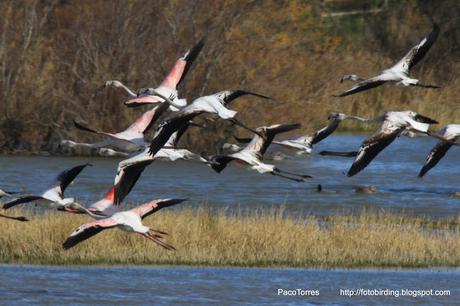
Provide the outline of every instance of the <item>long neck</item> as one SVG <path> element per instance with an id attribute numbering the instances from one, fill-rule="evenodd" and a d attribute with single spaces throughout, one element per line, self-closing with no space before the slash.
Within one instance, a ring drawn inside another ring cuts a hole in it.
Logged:
<path id="1" fill-rule="evenodd" d="M 380 123 L 384 121 L 385 117 L 386 116 L 382 115 L 377 117 L 376 117 L 372 119 L 368 119 L 357 116 L 347 116 L 346 120 L 347 119 L 351 119 L 356 120 L 362 122 L 366 124 L 369 124 Z"/>
<path id="2" fill-rule="evenodd" d="M 67 146 L 68 146 L 72 148 L 78 147 L 95 148 L 100 148 L 105 146 L 109 144 L 109 142 L 107 141 L 103 141 L 95 143 L 78 143 L 73 141 L 67 140 L 66 140 L 61 144 Z"/>
<path id="3" fill-rule="evenodd" d="M 123 88 L 130 96 L 135 97 L 138 95 L 135 93 L 121 82 L 119 81 L 107 81 L 113 86 Z"/>
<path id="4" fill-rule="evenodd" d="M 179 110 L 183 108 L 184 108 L 184 106 L 176 103 L 171 100 L 167 97 L 159 93 L 158 92 L 158 91 L 152 89 L 151 92 L 155 95 L 163 99 L 167 103 L 172 106 L 178 109 Z M 183 99 L 177 99 L 180 100 L 185 100 Z"/>

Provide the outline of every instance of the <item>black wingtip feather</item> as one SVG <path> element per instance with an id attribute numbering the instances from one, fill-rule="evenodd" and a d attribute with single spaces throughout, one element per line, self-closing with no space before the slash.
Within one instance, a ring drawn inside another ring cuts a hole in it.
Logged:
<path id="1" fill-rule="evenodd" d="M 207 37 L 205 36 L 191 49 L 190 49 L 188 53 L 185 57 L 184 59 L 186 63 L 182 76 L 177 84 L 177 86 L 179 86 L 185 78 L 193 63 L 198 56 L 205 44 Z"/>
<path id="2" fill-rule="evenodd" d="M 224 98 L 224 103 L 227 104 L 240 97 L 244 95 L 250 95 L 266 99 L 272 100 L 273 99 L 269 97 L 261 94 L 256 93 L 243 90 L 233 90 L 235 91 L 231 91 L 231 94 Z"/>

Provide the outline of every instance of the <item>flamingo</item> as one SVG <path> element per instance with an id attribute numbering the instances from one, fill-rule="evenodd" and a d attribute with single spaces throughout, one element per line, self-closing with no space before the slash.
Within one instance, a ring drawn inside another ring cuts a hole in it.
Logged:
<path id="1" fill-rule="evenodd" d="M 350 116 L 342 113 L 332 112 L 328 117 L 329 124 L 321 129 L 319 130 L 297 138 L 279 141 L 273 141 L 274 144 L 277 144 L 287 148 L 297 150 L 300 154 L 304 153 L 309 154 L 312 152 L 312 148 L 314 144 L 318 143 L 326 138 L 332 134 L 339 126 L 342 121 L 347 120 L 356 120 L 365 123 L 372 123 L 372 121 L 367 119 L 362 118 L 357 116 Z"/>
<path id="2" fill-rule="evenodd" d="M 17 205 L 32 202 L 51 208 L 55 208 L 59 210 L 64 210 L 68 208 L 83 211 L 90 215 L 94 214 L 80 204 L 76 202 L 74 198 L 64 198 L 64 192 L 68 185 L 70 185 L 85 167 L 90 166 L 90 164 L 83 164 L 63 171 L 58 175 L 49 188 L 40 195 L 25 195 L 7 203 L 3 204 L 3 209 L 8 209 Z"/>
<path id="3" fill-rule="evenodd" d="M 144 137 L 146 132 L 169 107 L 166 103 L 157 106 L 152 109 L 145 112 L 132 123 L 128 128 L 121 132 L 114 134 L 95 130 L 85 126 L 78 122 L 74 121 L 74 125 L 80 130 L 105 136 L 107 140 L 97 143 L 91 145 L 94 147 L 110 146 L 123 152 L 131 153 L 136 152 L 144 148 L 148 145 Z"/>
<path id="4" fill-rule="evenodd" d="M 152 156 L 149 152 L 150 148 L 146 147 L 143 151 L 127 159 L 123 160 L 118 164 L 117 171 L 114 182 L 115 190 L 115 197 L 114 202 L 117 206 L 121 201 L 121 197 L 127 195 L 131 190 L 144 170 L 148 166 L 156 160 L 161 160 L 174 161 L 180 159 L 198 159 L 204 162 L 207 162 L 202 157 L 186 149 L 180 148 L 176 148 L 177 143 L 188 127 L 192 125 L 197 125 L 187 120 L 180 130 L 174 132 L 168 140 L 165 146 L 159 150 Z"/>
<path id="5" fill-rule="evenodd" d="M 130 210 L 117 212 L 110 217 L 83 224 L 74 231 L 66 240 L 63 244 L 63 248 L 67 250 L 73 247 L 79 243 L 93 236 L 106 229 L 117 227 L 127 232 L 134 233 L 138 233 L 149 239 L 168 250 L 176 250 L 173 246 L 162 241 L 163 235 L 168 235 L 165 232 L 152 229 L 142 224 L 142 220 L 146 217 L 154 213 L 163 208 L 171 206 L 185 201 L 187 199 L 162 199 L 160 200 L 154 200 L 143 204 Z"/>
<path id="6" fill-rule="evenodd" d="M 321 129 L 303 136 L 292 139 L 283 140 L 279 141 L 274 140 L 272 143 L 282 146 L 289 149 L 296 150 L 298 154 L 310 154 L 312 151 L 313 144 L 318 143 L 326 138 L 332 134 L 339 126 L 342 121 L 347 120 L 356 120 L 368 124 L 375 122 L 372 120 L 366 119 L 356 116 L 351 116 L 341 113 L 331 112 L 328 117 L 329 124 Z M 234 152 L 236 152 L 242 148 L 238 145 L 225 143 L 223 149 L 229 149 Z M 251 138 L 244 138 L 234 137 L 237 142 L 242 143 L 249 143 L 251 140 Z M 321 151 L 324 152 L 330 152 L 328 151 Z"/>
<path id="7" fill-rule="evenodd" d="M 422 177 L 441 160 L 450 148 L 454 145 L 460 145 L 458 141 L 460 138 L 460 124 L 451 124 L 446 126 L 441 129 L 435 134 L 429 134 L 432 136 L 439 139 L 439 142 L 434 146 L 430 152 L 427 157 L 424 165 L 420 171 L 417 177 Z"/>
<path id="8" fill-rule="evenodd" d="M 257 171 L 260 173 L 269 173 L 273 175 L 300 182 L 304 181 L 312 176 L 293 173 L 281 170 L 273 165 L 267 164 L 262 162 L 262 158 L 273 139 L 277 134 L 290 131 L 299 128 L 300 124 L 276 124 L 276 125 L 260 127 L 255 130 L 266 137 L 263 138 L 256 133 L 249 144 L 241 150 L 235 153 L 228 155 L 212 155 L 207 158 L 208 164 L 219 174 L 227 165 L 230 161 L 236 161 L 241 164 L 249 166 L 253 170 Z"/>
<path id="9" fill-rule="evenodd" d="M 396 83 L 396 85 L 411 86 L 415 86 L 427 88 L 439 88 L 439 86 L 422 84 L 416 79 L 409 77 L 410 69 L 414 67 L 424 57 L 436 40 L 440 30 L 437 25 L 433 25 L 433 28 L 430 34 L 424 38 L 415 46 L 397 63 L 392 67 L 384 70 L 376 76 L 367 79 L 353 74 L 342 76 L 341 82 L 347 80 L 359 82 L 357 84 L 346 91 L 335 97 L 342 97 L 350 95 L 373 88 L 377 87 L 385 83 Z"/>
<path id="10" fill-rule="evenodd" d="M 76 142 L 69 140 L 61 140 L 60 145 L 59 143 L 60 148 L 79 150 L 79 149 L 84 148 L 91 149 L 91 154 L 95 153 L 97 155 L 107 157 L 125 157 L 129 156 L 129 153 L 118 151 L 109 148 L 105 148 L 102 146 L 108 145 L 108 141 L 104 141 L 95 143 L 84 143 Z M 64 154 L 68 150 L 63 150 Z M 97 151 L 95 152 L 92 151 L 94 149 Z M 83 155 L 86 154 L 82 152 Z"/>
<path id="11" fill-rule="evenodd" d="M 155 88 L 140 88 L 137 93 L 130 89 L 119 81 L 115 80 L 110 80 L 105 83 L 105 86 L 110 86 L 119 87 L 125 90 L 132 98 L 124 103 L 129 107 L 134 107 L 147 104 L 157 104 L 165 101 L 162 96 L 169 97 L 171 110 L 177 110 L 187 104 L 186 99 L 179 99 L 177 88 L 184 79 L 192 64 L 199 54 L 203 47 L 205 42 L 205 38 L 203 38 L 191 49 L 186 52 L 182 57 L 178 59 L 169 73 L 160 85 Z"/>
<path id="12" fill-rule="evenodd" d="M 259 94 L 241 90 L 226 90 L 210 95 L 197 98 L 192 103 L 172 114 L 160 125 L 158 130 L 150 145 L 150 155 L 154 156 L 165 144 L 174 132 L 182 128 L 184 125 L 197 116 L 205 113 L 209 115 L 216 115 L 222 119 L 226 119 L 233 123 L 253 132 L 257 134 L 258 132 L 249 128 L 234 117 L 238 113 L 225 107 L 236 98 L 245 95 L 251 95 L 267 99 L 271 98 Z M 166 101 L 169 98 L 164 97 Z"/>
<path id="13" fill-rule="evenodd" d="M 364 169 L 375 157 L 398 137 L 406 131 L 413 131 L 427 134 L 430 124 L 436 124 L 439 122 L 419 114 L 413 111 L 400 111 L 396 112 L 388 112 L 372 120 L 382 122 L 379 130 L 373 135 L 362 143 L 358 152 L 322 152 L 323 155 L 356 156 L 355 160 L 346 175 L 350 177 L 355 175 Z"/>

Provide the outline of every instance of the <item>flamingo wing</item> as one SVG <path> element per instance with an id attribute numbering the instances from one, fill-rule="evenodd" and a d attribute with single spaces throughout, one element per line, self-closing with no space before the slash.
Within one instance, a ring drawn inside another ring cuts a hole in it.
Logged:
<path id="1" fill-rule="evenodd" d="M 349 89 L 342 93 L 334 97 L 342 97 L 354 94 L 363 91 L 377 87 L 385 83 L 387 81 L 382 79 L 377 76 L 358 83 Z"/>
<path id="2" fill-rule="evenodd" d="M 439 141 L 432 149 L 427 157 L 424 165 L 420 171 L 418 175 L 418 177 L 422 177 L 442 159 L 450 148 L 453 146 L 453 143 L 448 142 L 444 141 Z"/>
<path id="3" fill-rule="evenodd" d="M 183 57 L 179 58 L 167 76 L 164 80 L 161 85 L 167 87 L 171 88 L 175 88 L 180 85 L 180 84 L 185 78 L 187 74 L 193 63 L 198 56 L 202 49 L 205 43 L 206 38 L 202 38 L 194 47 L 186 52 Z"/>
<path id="4" fill-rule="evenodd" d="M 163 103 L 159 105 L 148 111 L 144 113 L 132 124 L 125 130 L 127 132 L 142 133 L 142 134 L 146 132 L 160 117 L 169 107 L 168 103 Z"/>
<path id="5" fill-rule="evenodd" d="M 227 95 L 224 99 L 224 105 L 226 106 L 231 102 L 240 97 L 244 95 L 250 95 L 255 96 L 266 99 L 271 99 L 270 97 L 256 93 L 251 92 L 242 90 L 234 90 L 236 91 L 231 91 L 231 94 Z"/>
<path id="6" fill-rule="evenodd" d="M 79 227 L 67 238 L 63 244 L 63 248 L 66 250 L 71 248 L 83 241 L 97 234 L 103 230 L 117 226 L 116 220 L 112 218 L 107 218 L 105 219 L 99 220 L 83 224 Z"/>
<path id="7" fill-rule="evenodd" d="M 153 160 L 142 160 L 144 161 L 137 162 L 122 168 L 118 170 L 114 183 L 115 192 L 114 195 L 114 205 L 119 205 L 132 189 L 140 177 L 145 168 L 153 162 Z"/>
<path id="8" fill-rule="evenodd" d="M 187 200 L 186 198 L 179 198 L 177 199 L 168 199 L 154 200 L 143 204 L 131 210 L 133 212 L 140 216 L 142 219 L 154 213 L 163 208 L 175 205 Z"/>
<path id="9" fill-rule="evenodd" d="M 436 40 L 439 34 L 440 30 L 439 26 L 435 24 L 432 30 L 429 35 L 425 37 L 404 56 L 394 67 L 395 68 L 403 71 L 406 73 L 408 73 L 412 67 L 416 65 L 419 61 L 423 59 Z"/>
<path id="10" fill-rule="evenodd" d="M 23 196 L 16 199 L 3 204 L 3 209 L 8 209 L 17 205 L 32 202 L 37 200 L 44 199 L 40 196 L 35 196 L 32 195 L 28 196 Z"/>
<path id="11" fill-rule="evenodd" d="M 339 127 L 340 121 L 338 120 L 332 120 L 330 124 L 323 128 L 315 132 L 314 133 L 310 143 L 313 145 L 323 140 L 329 136 Z"/>
<path id="12" fill-rule="evenodd" d="M 56 181 L 59 185 L 61 196 L 63 197 L 65 189 L 68 187 L 81 172 L 85 168 L 88 166 L 92 166 L 91 164 L 87 163 L 85 164 L 79 165 L 64 171 L 60 173 L 57 177 Z"/>
<path id="13" fill-rule="evenodd" d="M 153 156 L 165 145 L 173 133 L 180 129 L 196 116 L 200 115 L 203 111 L 184 108 L 183 110 L 176 112 L 170 117 L 161 124 L 156 134 L 152 140 L 150 145 L 149 154 Z"/>
<path id="14" fill-rule="evenodd" d="M 85 126 L 78 122 L 74 121 L 74 126 L 83 131 L 85 131 L 108 137 L 112 139 L 116 142 L 121 144 L 122 146 L 124 145 L 129 146 L 135 144 L 134 142 L 129 139 L 127 139 L 131 137 L 126 138 L 118 136 L 125 132 L 130 131 L 135 132 L 135 128 L 134 127 L 130 130 L 131 126 L 126 130 L 118 134 L 114 134 L 106 132 L 100 131 L 95 130 Z M 143 118 L 137 118 L 139 119 L 137 120 L 141 119 Z M 133 124 L 134 125 L 137 121 Z"/>
<path id="15" fill-rule="evenodd" d="M 212 155 L 207 158 L 208 162 L 207 162 L 211 167 L 212 169 L 218 173 L 222 172 L 231 161 L 239 159 L 229 155 Z"/>
<path id="16" fill-rule="evenodd" d="M 402 129 L 395 129 L 390 132 L 381 131 L 376 134 L 363 142 L 359 150 L 355 160 L 346 175 L 350 177 L 356 174 L 365 168 L 378 154 L 396 139 L 399 135 Z"/>

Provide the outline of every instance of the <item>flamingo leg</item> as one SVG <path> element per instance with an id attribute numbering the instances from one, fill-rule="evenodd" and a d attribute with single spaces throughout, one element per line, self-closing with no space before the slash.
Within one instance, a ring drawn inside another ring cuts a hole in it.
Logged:
<path id="1" fill-rule="evenodd" d="M 156 234 L 154 230 L 150 230 L 150 231 L 142 235 L 145 237 L 150 240 L 151 240 L 164 248 L 168 250 L 176 250 L 173 246 L 162 241 L 159 239 L 163 237 L 157 234 Z"/>
<path id="2" fill-rule="evenodd" d="M 24 222 L 29 221 L 26 217 L 22 216 L 17 217 L 5 215 L 4 214 L 0 214 L 0 218 L 1 217 L 5 218 L 19 221 Z"/>
<path id="3" fill-rule="evenodd" d="M 295 178 L 285 175 L 282 174 L 278 172 L 270 172 L 272 175 L 281 177 L 287 179 L 298 182 L 304 182 L 305 180 L 301 178 Z"/>
<path id="4" fill-rule="evenodd" d="M 299 174 L 286 171 L 278 169 L 279 168 L 275 168 L 275 172 L 288 175 L 299 177 L 304 179 L 308 178 L 312 178 L 312 176 L 308 175 Z"/>

